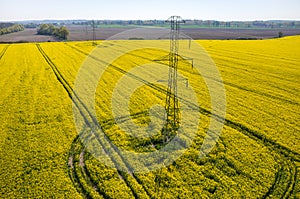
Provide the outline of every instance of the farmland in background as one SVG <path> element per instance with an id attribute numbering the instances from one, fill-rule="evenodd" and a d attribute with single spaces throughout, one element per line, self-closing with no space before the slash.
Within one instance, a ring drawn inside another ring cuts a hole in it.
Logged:
<path id="1" fill-rule="evenodd" d="M 225 126 L 215 148 L 206 158 L 198 159 L 199 150 L 206 132 L 210 115 L 209 96 L 204 81 L 195 81 L 196 72 L 183 65 L 179 65 L 179 71 L 187 77 L 197 93 L 200 104 L 201 121 L 196 138 L 190 148 L 174 163 L 164 169 L 143 174 L 133 174 L 117 171 L 99 162 L 85 149 L 77 135 L 73 121 L 72 108 L 72 90 L 78 70 L 83 62 L 95 46 L 90 42 L 65 42 L 17 44 L 0 44 L 0 117 L 1 121 L 0 154 L 0 197 L 5 198 L 35 197 L 100 198 L 219 198 L 300 198 L 300 140 L 299 136 L 300 78 L 300 36 L 277 39 L 253 41 L 230 41 L 208 40 L 198 41 L 207 51 L 219 69 L 226 89 L 227 107 Z M 133 151 L 154 150 L 149 144 L 130 137 L 120 130 L 113 120 L 110 108 L 111 94 L 115 84 L 124 73 L 135 66 L 163 55 L 159 53 L 144 49 L 118 58 L 106 72 L 105 79 L 100 79 L 96 95 L 96 107 L 98 119 L 106 134 L 117 146 Z M 154 102 L 164 104 L 164 93 L 154 87 L 145 86 L 135 92 L 131 100 L 131 113 L 139 113 L 135 119 L 137 123 L 145 124 L 149 122 L 148 109 Z"/>
<path id="2" fill-rule="evenodd" d="M 260 29 L 224 28 L 203 28 L 195 27 L 191 28 L 187 27 L 183 27 L 182 32 L 187 35 L 194 39 L 208 40 L 213 39 L 213 40 L 228 39 L 233 40 L 237 39 L 240 40 L 251 39 L 249 40 L 258 39 L 265 39 L 274 38 L 278 37 L 278 33 L 282 32 L 284 36 L 300 35 L 300 28 L 288 28 Z M 0 36 L 0 43 L 15 42 L 38 42 L 57 41 L 58 39 L 52 36 L 42 35 L 37 35 L 37 28 L 26 28 L 23 31 Z M 67 39 L 70 41 L 81 41 L 92 40 L 93 36 L 92 26 L 76 25 L 66 25 L 67 29 L 71 32 Z M 94 28 L 96 32 L 95 34 L 97 40 L 103 40 L 121 32 L 138 27 L 130 26 L 108 26 Z"/>

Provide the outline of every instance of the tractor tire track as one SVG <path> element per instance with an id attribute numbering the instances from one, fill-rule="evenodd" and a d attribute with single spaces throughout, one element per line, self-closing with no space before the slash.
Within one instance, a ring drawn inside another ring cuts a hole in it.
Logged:
<path id="1" fill-rule="evenodd" d="M 265 93 L 260 91 L 245 87 L 239 86 L 233 83 L 231 83 L 227 81 L 222 81 L 215 78 L 203 75 L 202 76 L 202 77 L 213 80 L 217 82 L 222 83 L 225 85 L 242 90 L 248 92 L 255 94 L 259 96 L 268 97 L 277 100 L 296 105 L 300 105 L 299 103 L 285 98 L 283 97 L 279 97 L 271 94 Z M 127 54 L 143 59 L 153 62 L 151 61 L 154 61 L 145 57 L 141 56 L 131 53 L 127 53 Z M 96 60 L 99 61 L 99 59 Z M 119 52 L 121 52 L 120 50 Z"/>
<path id="2" fill-rule="evenodd" d="M 300 105 L 299 103 L 285 98 L 276 96 L 271 94 L 266 93 L 256 90 L 249 88 L 245 88 L 229 82 L 223 81 L 221 81 L 212 77 L 204 76 L 202 76 L 208 79 L 210 79 L 228 86 L 242 90 L 248 92 L 255 94 L 259 96 L 266 97 L 277 100 L 286 102 L 287 103 L 295 105 Z M 67 43 L 64 44 L 75 50 L 85 55 L 90 57 L 95 60 L 108 65 L 114 69 L 135 79 L 149 85 L 151 88 L 153 84 L 151 84 L 143 79 L 128 72 L 110 63 L 107 63 L 94 56 L 71 45 Z M 153 62 L 154 61 L 145 57 L 130 53 L 127 53 L 127 54 L 143 59 Z M 121 51 L 119 50 L 119 52 L 123 52 Z"/>
<path id="3" fill-rule="evenodd" d="M 284 198 L 290 198 L 294 191 L 296 185 L 297 175 L 297 171 L 294 162 L 292 162 L 281 156 L 281 160 L 276 160 L 279 162 L 277 162 L 279 166 L 275 175 L 275 177 L 274 181 L 272 185 L 268 190 L 261 198 L 264 199 L 275 196 L 279 197 L 279 195 L 277 194 L 281 194 L 280 198 L 286 199 Z M 282 190 L 283 185 L 284 186 L 284 190 L 282 192 Z"/>
<path id="4" fill-rule="evenodd" d="M 7 50 L 10 45 L 8 45 L 5 47 L 4 48 L 0 53 L 0 61 L 4 55 L 5 54 Z"/>
<path id="5" fill-rule="evenodd" d="M 106 193 L 102 191 L 96 186 L 96 182 L 94 181 L 90 175 L 90 174 L 85 165 L 84 155 L 85 151 L 84 147 L 83 147 L 79 136 L 76 136 L 72 143 L 68 158 L 69 172 L 70 178 L 73 179 L 73 183 L 76 187 L 78 191 L 78 192 L 83 193 L 86 198 L 97 198 L 100 196 L 96 194 L 98 193 L 102 196 L 104 196 L 100 198 L 112 198 L 106 194 Z M 80 179 L 79 175 L 85 177 L 82 179 Z M 80 150 L 76 150 L 76 147 L 80 148 L 78 149 Z M 82 180 L 86 180 L 83 183 Z M 78 158 L 75 158 L 75 154 L 76 156 Z"/>
<path id="6" fill-rule="evenodd" d="M 249 60 L 250 59 L 254 57 L 258 57 L 266 59 L 269 59 L 270 61 L 274 61 L 274 59 L 278 59 L 278 56 L 271 55 L 259 54 L 257 52 L 253 51 L 246 51 L 248 52 L 243 54 L 244 56 L 248 56 Z M 209 51 L 214 52 L 216 54 L 222 54 L 223 52 L 223 50 L 218 50 L 214 48 L 209 48 Z M 241 53 L 241 52 L 236 50 L 232 50 L 226 49 L 226 52 L 230 52 L 230 54 L 234 54 Z M 298 62 L 298 60 L 297 59 L 285 58 L 287 57 L 283 58 L 282 59 L 289 62 Z M 235 56 L 231 56 L 229 57 L 236 58 Z"/>
<path id="7" fill-rule="evenodd" d="M 137 198 L 138 198 L 140 194 L 144 194 L 145 195 L 149 198 L 151 198 L 150 194 L 144 186 L 139 179 L 137 179 L 136 175 L 130 172 L 132 169 L 130 165 L 124 158 L 120 153 L 120 152 L 117 148 L 112 145 L 106 136 L 104 139 L 105 140 L 101 140 L 99 136 L 93 132 L 91 132 L 96 138 L 97 140 L 103 148 L 106 153 L 111 159 L 114 164 L 115 164 L 115 168 L 118 168 L 117 165 L 124 165 L 130 175 L 129 177 L 123 174 L 125 173 L 118 170 L 119 175 L 121 175 L 127 185 L 131 190 L 136 199 Z M 90 127 L 90 122 L 93 122 L 93 125 L 97 126 L 99 128 L 105 133 L 102 128 L 99 124 L 96 118 L 90 113 L 88 109 L 85 105 L 77 95 L 78 94 L 74 93 L 72 88 L 66 80 L 61 74 L 54 63 L 51 60 L 43 50 L 39 44 L 36 44 L 37 47 L 39 51 L 54 73 L 57 79 L 64 88 L 68 95 L 75 105 L 83 118 L 87 126 Z M 137 190 L 133 189 L 133 187 L 130 183 L 130 182 L 128 178 L 131 176 L 136 182 L 137 184 L 141 185 L 141 190 Z M 109 152 L 109 151 L 106 150 L 105 146 L 106 146 L 109 145 L 113 150 Z M 117 155 L 117 159 L 113 156 L 110 154 L 114 153 Z"/>
<path id="8" fill-rule="evenodd" d="M 213 80 L 217 82 L 222 83 L 225 85 L 235 88 L 245 91 L 255 94 L 259 96 L 268 97 L 277 100 L 296 105 L 300 105 L 299 103 L 285 98 L 266 93 L 260 91 L 245 87 L 239 86 L 233 83 L 231 83 L 227 81 L 223 81 L 216 79 L 212 77 L 207 77 L 209 76 L 201 75 L 205 78 Z M 130 53 L 129 52 L 126 54 L 130 55 L 153 62 L 153 60 L 147 58 L 136 54 Z M 96 60 L 99 61 L 100 61 L 99 59 L 92 56 L 89 57 L 91 57 Z M 86 53 L 84 52 L 80 50 L 82 53 Z M 71 45 L 67 44 L 68 45 L 71 47 L 72 47 Z M 122 52 L 120 49 L 119 52 Z M 89 55 L 87 53 L 86 55 L 89 56 Z M 76 49 L 75 46 L 74 49 Z M 136 64 L 135 62 L 134 64 Z M 103 64 L 103 61 L 102 62 Z"/>
<path id="9" fill-rule="evenodd" d="M 93 194 L 91 194 L 91 189 L 90 192 L 86 186 L 87 182 L 86 183 L 82 183 L 82 178 L 81 180 L 80 176 L 84 176 L 83 171 L 79 164 L 80 160 L 77 158 L 76 157 L 78 156 L 78 152 L 75 149 L 76 146 L 79 138 L 79 136 L 77 136 L 72 143 L 71 148 L 70 152 L 69 150 L 68 163 L 68 168 L 69 176 L 73 184 L 79 193 L 81 193 L 84 198 L 91 199 L 93 198 Z M 82 152 L 80 151 L 79 151 L 80 153 Z"/>
<path id="10" fill-rule="evenodd" d="M 79 171 L 77 170 L 83 170 L 75 164 L 76 160 L 77 162 L 81 161 L 75 159 L 76 151 L 72 150 L 71 151 L 68 159 L 69 171 L 69 175 L 74 185 L 79 192 L 86 198 L 93 198 L 90 192 L 91 191 L 86 190 L 86 186 L 84 186 L 80 179 L 79 175 L 84 173 L 77 172 Z M 65 91 L 67 91 L 68 95 L 74 103 L 76 103 L 72 98 L 72 94 L 70 91 L 70 87 L 66 81 L 62 76 L 57 69 L 55 65 L 42 49 L 39 44 L 36 44 L 37 47 L 39 51 L 54 73 L 56 77 L 60 84 L 64 87 Z M 71 148 L 76 147 L 74 146 L 76 145 L 72 144 Z M 80 111 L 82 114 L 84 113 Z"/>
<path id="11" fill-rule="evenodd" d="M 200 113 L 209 116 L 214 116 L 221 121 L 225 120 L 224 125 L 228 126 L 240 132 L 248 137 L 265 146 L 276 153 L 281 155 L 283 161 L 287 161 L 291 160 L 300 162 L 300 154 L 274 141 L 257 131 L 253 130 L 242 124 L 225 118 L 223 118 L 217 115 L 213 115 L 211 112 L 204 108 L 198 106 L 185 99 L 180 99 L 188 105 L 193 108 L 200 111 Z M 110 67 L 137 80 L 142 82 L 155 89 L 156 90 L 165 94 L 167 91 L 155 85 L 120 68 L 110 63 Z M 262 198 L 266 198 L 272 194 L 277 187 L 281 188 L 282 172 L 282 168 L 286 167 L 290 170 L 287 165 L 281 165 L 276 174 L 275 180 L 273 184 L 269 189 L 267 193 Z M 295 182 L 296 176 L 296 171 L 294 174 L 291 170 L 290 175 L 292 179 L 289 183 L 288 187 L 285 187 L 285 191 L 282 198 L 286 198 L 288 196 L 292 193 L 295 186 Z M 77 48 L 65 43 L 69 47 L 83 54 L 92 58 L 93 59 L 102 63 L 106 63 L 105 62 Z M 273 97 L 272 95 L 268 97 Z M 147 58 L 142 57 L 145 59 Z"/>
<path id="12" fill-rule="evenodd" d="M 293 192 L 294 198 L 297 198 L 298 193 L 300 197 L 300 165 L 298 162 L 296 165 L 296 173 L 295 177 L 296 181 L 293 191 L 294 190 Z"/>
<path id="13" fill-rule="evenodd" d="M 267 138 L 262 134 L 245 126 L 245 125 L 239 123 L 225 118 L 221 118 L 221 117 L 217 115 L 213 115 L 211 112 L 204 108 L 200 107 L 197 105 L 185 99 L 181 98 L 178 98 L 181 100 L 187 104 L 187 105 L 196 110 L 200 110 L 201 113 L 206 115 L 209 116 L 214 116 L 220 119 L 220 121 L 225 120 L 225 125 L 235 129 L 241 132 L 251 138 L 256 140 L 257 141 L 261 141 L 267 145 L 269 146 L 273 146 L 282 152 L 282 154 L 288 157 L 290 157 L 294 160 L 300 162 L 300 153 L 292 151 L 292 150 L 274 141 L 269 138 Z M 131 77 L 135 79 L 164 94 L 168 93 L 167 92 L 166 90 L 151 83 L 122 69 L 114 65 L 110 64 L 111 67 L 118 71 Z M 68 44 L 66 44 L 66 45 L 83 54 L 92 58 L 93 59 L 102 63 L 109 64 L 101 60 L 96 57 L 92 56 L 85 52 L 79 49 Z"/>
<path id="14" fill-rule="evenodd" d="M 289 174 L 289 178 L 288 183 L 285 190 L 284 191 L 283 196 L 282 194 L 281 198 L 286 199 L 290 198 L 292 194 L 294 191 L 294 190 L 296 183 L 296 174 L 297 176 L 296 170 L 296 166 L 294 162 L 287 161 L 283 163 L 285 164 Z"/>
<path id="15" fill-rule="evenodd" d="M 261 142 L 265 144 L 265 145 L 272 146 L 278 150 L 280 150 L 282 154 L 293 159 L 295 161 L 299 161 L 300 163 L 300 153 L 294 151 L 274 141 L 269 138 L 267 138 L 262 134 L 257 131 L 251 129 L 242 124 L 239 123 L 225 118 L 223 118 L 218 115 L 213 115 L 210 111 L 195 104 L 185 99 L 181 98 L 178 98 L 181 100 L 187 105 L 191 108 L 193 108 L 208 116 L 213 116 L 217 117 L 220 121 L 224 120 L 225 122 L 224 124 L 241 132 L 251 138 Z M 114 68 L 114 69 L 135 79 L 164 94 L 168 93 L 167 92 L 166 90 L 137 76 L 134 75 L 114 65 L 110 64 L 110 67 Z M 97 61 L 100 61 L 101 63 L 105 63 L 105 62 L 101 60 L 96 57 L 92 56 L 85 52 L 79 49 L 68 44 L 66 44 L 66 45 L 83 54 L 92 58 Z"/>

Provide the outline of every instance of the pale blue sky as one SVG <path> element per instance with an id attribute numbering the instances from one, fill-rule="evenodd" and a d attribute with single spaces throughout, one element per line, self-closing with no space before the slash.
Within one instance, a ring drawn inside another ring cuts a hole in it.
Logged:
<path id="1" fill-rule="evenodd" d="M 5 0 L 0 0 L 0 21 L 21 20 L 59 19 L 166 19 L 172 15 L 179 15 L 186 19 L 200 19 L 223 20 L 227 21 L 234 20 L 272 20 L 276 19 L 295 20 L 300 20 L 300 0 L 171 0 L 83 0 Z"/>

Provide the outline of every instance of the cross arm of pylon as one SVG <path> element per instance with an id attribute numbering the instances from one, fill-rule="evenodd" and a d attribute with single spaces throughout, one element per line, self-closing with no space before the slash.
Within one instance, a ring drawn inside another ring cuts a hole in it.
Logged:
<path id="1" fill-rule="evenodd" d="M 173 21 L 177 21 L 179 23 L 185 23 L 185 19 L 184 21 L 180 16 L 172 16 L 165 21 L 167 23 L 171 23 Z"/>

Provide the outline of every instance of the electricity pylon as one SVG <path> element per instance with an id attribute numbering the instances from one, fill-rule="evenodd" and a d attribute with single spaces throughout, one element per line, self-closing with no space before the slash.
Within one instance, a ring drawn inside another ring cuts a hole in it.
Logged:
<path id="1" fill-rule="evenodd" d="M 171 16 L 166 22 L 171 23 L 170 42 L 170 51 L 168 56 L 169 60 L 169 64 L 168 85 L 165 104 L 166 116 L 165 115 L 166 122 L 162 130 L 163 138 L 163 142 L 168 142 L 169 137 L 173 134 L 179 129 L 180 121 L 180 111 L 177 93 L 177 83 L 178 75 L 177 70 L 178 66 L 179 54 L 178 56 L 179 44 L 180 24 L 185 22 L 181 17 L 177 16 Z"/>
<path id="2" fill-rule="evenodd" d="M 179 49 L 180 24 L 186 22 L 179 16 L 172 16 L 165 22 L 170 23 L 171 27 L 170 34 L 170 50 L 169 54 L 159 59 L 153 60 L 156 61 L 165 63 L 167 60 L 169 68 L 168 75 L 168 86 L 166 95 L 165 110 L 166 110 L 165 119 L 166 121 L 162 129 L 162 145 L 165 145 L 177 132 L 180 126 L 180 119 L 181 117 L 177 91 L 178 71 L 177 73 L 178 65 L 179 60 L 191 60 L 193 66 L 193 59 L 181 57 L 178 53 Z M 160 193 L 159 191 L 162 181 L 161 177 L 163 168 L 161 168 L 159 172 L 158 176 L 156 176 L 155 180 L 157 184 L 156 189 L 156 198 L 163 198 L 164 192 Z M 159 82 L 166 82 L 163 80 L 159 80 Z M 184 79 L 187 81 L 187 87 L 188 85 L 188 79 Z"/>
<path id="3" fill-rule="evenodd" d="M 95 47 L 96 43 L 96 40 L 95 42 L 96 38 L 95 27 L 95 22 L 93 19 L 92 24 L 93 35 L 92 33 L 93 37 L 92 40 L 93 38 L 93 43 L 92 43 Z"/>

